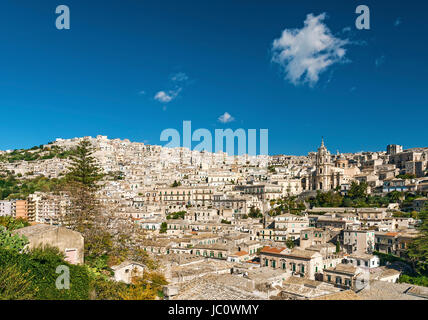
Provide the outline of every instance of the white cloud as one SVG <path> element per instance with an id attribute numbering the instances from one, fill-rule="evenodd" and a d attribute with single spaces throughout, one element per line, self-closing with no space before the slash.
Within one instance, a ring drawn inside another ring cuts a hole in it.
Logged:
<path id="1" fill-rule="evenodd" d="M 227 112 L 226 112 L 218 118 L 218 122 L 219 121 L 222 123 L 227 123 L 231 122 L 235 120 L 234 117 L 233 117 Z"/>
<path id="2" fill-rule="evenodd" d="M 180 88 L 175 89 L 177 90 L 169 90 L 168 93 L 164 91 L 158 91 L 154 97 L 155 101 L 156 100 L 163 103 L 168 103 L 175 99 L 178 95 L 182 89 Z"/>
<path id="3" fill-rule="evenodd" d="M 173 98 L 173 97 L 169 95 L 164 91 L 160 91 L 155 95 L 154 99 L 159 100 L 157 101 L 167 103 L 170 102 Z"/>
<path id="4" fill-rule="evenodd" d="M 395 20 L 394 25 L 396 27 L 398 27 L 402 22 L 401 18 L 399 17 Z"/>
<path id="5" fill-rule="evenodd" d="M 154 99 L 162 103 L 168 103 L 177 98 L 180 93 L 185 85 L 186 85 L 186 81 L 190 78 L 183 72 L 179 72 L 179 73 L 172 74 L 169 78 L 170 85 L 169 86 L 174 88 L 175 89 L 167 90 L 163 90 L 159 91 L 155 94 Z M 166 108 L 164 105 L 164 110 L 166 110 Z"/>
<path id="6" fill-rule="evenodd" d="M 147 93 L 143 90 L 142 90 L 138 93 L 141 95 L 145 95 Z"/>
<path id="7" fill-rule="evenodd" d="M 179 72 L 170 76 L 170 80 L 174 81 L 175 82 L 181 82 L 186 81 L 190 78 L 183 72 Z"/>
<path id="8" fill-rule="evenodd" d="M 378 67 L 382 65 L 382 63 L 383 65 L 385 61 L 385 57 L 383 54 L 382 56 L 376 59 L 375 62 L 376 67 Z"/>
<path id="9" fill-rule="evenodd" d="M 350 31 L 352 30 L 351 27 L 347 26 L 349 27 L 346 27 L 342 29 L 342 33 L 352 32 Z"/>
<path id="10" fill-rule="evenodd" d="M 273 41 L 272 48 L 273 52 L 272 61 L 279 64 L 283 69 L 285 73 L 285 78 L 295 85 L 308 82 L 312 85 L 319 81 L 319 75 L 332 65 L 339 62 L 345 62 L 345 57 L 346 51 L 343 47 L 350 42 L 346 39 L 336 38 L 322 21 L 326 18 L 326 13 L 316 16 L 312 14 L 308 14 L 304 23 L 304 27 L 300 29 L 285 29 L 282 33 L 281 37 Z"/>

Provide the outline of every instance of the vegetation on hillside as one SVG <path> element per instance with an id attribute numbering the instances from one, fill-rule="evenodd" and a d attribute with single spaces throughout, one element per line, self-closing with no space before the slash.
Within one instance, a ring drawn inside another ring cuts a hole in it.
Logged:
<path id="1" fill-rule="evenodd" d="M 404 257 L 400 257 L 390 254 L 386 254 L 378 252 L 373 252 L 380 257 L 381 263 L 383 265 L 390 263 L 396 262 L 408 264 L 409 268 L 405 269 L 403 273 L 399 278 L 399 282 L 403 282 L 423 286 L 428 286 L 428 209 L 427 207 L 419 213 L 419 218 L 421 221 L 417 228 L 420 233 L 418 237 L 412 241 L 410 243 Z"/>
<path id="2" fill-rule="evenodd" d="M 27 239 L 12 235 L 11 231 L 28 225 L 21 220 L 3 216 L 0 220 L 0 300 L 27 300 L 31 299 L 54 300 L 84 300 L 91 299 L 114 300 L 156 299 L 161 296 L 161 287 L 167 283 L 163 275 L 156 271 L 156 264 L 141 250 L 137 255 L 146 257 L 145 262 L 146 267 L 143 277 L 134 277 L 130 285 L 112 280 L 113 273 L 111 266 L 121 262 L 117 256 L 107 255 L 97 258 L 93 261 L 85 261 L 85 265 L 72 265 L 64 260 L 64 255 L 56 248 L 49 247 L 30 250 L 24 249 Z M 70 289 L 57 289 L 56 284 L 59 275 L 56 271 L 59 265 L 68 267 L 70 271 Z M 14 237 L 14 247 L 9 245 Z"/>
<path id="3" fill-rule="evenodd" d="M 259 208 L 251 207 L 249 211 L 248 217 L 253 218 L 262 218 L 263 216 L 263 214 L 262 214 L 260 209 Z"/>
<path id="4" fill-rule="evenodd" d="M 364 182 L 360 183 L 352 182 L 348 193 L 344 195 L 337 191 L 329 191 L 327 192 L 317 191 L 317 195 L 308 199 L 309 204 L 313 207 L 355 207 L 359 208 L 368 207 L 386 207 L 391 203 L 400 203 L 404 208 L 411 206 L 413 200 L 422 196 L 418 195 L 413 195 L 409 193 L 394 191 L 384 195 L 369 195 L 367 192 L 368 185 Z"/>
<path id="5" fill-rule="evenodd" d="M 288 213 L 288 214 L 292 214 L 299 215 L 306 209 L 306 207 L 303 201 L 297 200 L 297 196 L 289 196 L 284 198 L 271 201 L 271 205 L 273 208 L 267 213 L 271 216 L 275 216 Z"/>
<path id="6" fill-rule="evenodd" d="M 55 145 L 51 145 L 47 146 L 39 145 L 41 146 L 36 146 L 30 149 L 16 149 L 9 153 L 5 153 L 0 155 L 0 162 L 7 162 L 12 163 L 20 161 L 31 161 L 52 159 L 54 158 L 65 159 L 69 157 L 74 154 L 75 150 L 71 149 L 67 150 L 61 147 Z"/>
<path id="7" fill-rule="evenodd" d="M 186 211 L 177 211 L 179 212 L 174 212 L 170 214 L 169 213 L 166 217 L 166 219 L 170 220 L 168 219 L 184 219 L 184 217 L 186 213 Z"/>
<path id="8" fill-rule="evenodd" d="M 10 174 L 6 175 L 2 174 L 4 175 L 0 175 L 0 200 L 11 199 L 25 199 L 31 194 L 37 191 L 46 192 L 52 192 L 58 190 L 65 183 L 64 179 L 51 179 L 41 176 L 35 178 L 29 179 L 19 179 L 15 176 Z"/>

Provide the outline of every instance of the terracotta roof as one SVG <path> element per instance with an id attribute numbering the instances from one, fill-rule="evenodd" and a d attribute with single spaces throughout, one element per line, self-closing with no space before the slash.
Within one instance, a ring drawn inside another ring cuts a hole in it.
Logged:
<path id="1" fill-rule="evenodd" d="M 399 234 L 396 232 L 389 232 L 384 235 L 388 236 L 396 236 Z"/>
<path id="2" fill-rule="evenodd" d="M 261 253 L 280 253 L 287 248 L 283 247 L 275 247 L 265 246 L 261 251 Z"/>
<path id="3" fill-rule="evenodd" d="M 357 295 L 354 291 L 350 290 L 345 290 L 347 291 L 343 291 L 335 293 L 325 295 L 313 298 L 312 300 L 363 300 L 362 298 Z"/>
<path id="4" fill-rule="evenodd" d="M 235 252 L 233 255 L 237 256 L 241 256 L 248 255 L 248 252 L 244 251 L 237 251 L 239 252 Z"/>

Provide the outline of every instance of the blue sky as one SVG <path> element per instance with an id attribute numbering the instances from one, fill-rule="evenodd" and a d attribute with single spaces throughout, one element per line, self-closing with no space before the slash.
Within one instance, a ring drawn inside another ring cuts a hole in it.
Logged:
<path id="1" fill-rule="evenodd" d="M 0 150 L 30 147 L 56 139 L 100 134 L 154 144 L 165 144 L 158 140 L 163 129 L 174 128 L 180 131 L 184 120 L 192 120 L 192 129 L 205 128 L 213 132 L 217 128 L 269 129 L 269 153 L 302 155 L 317 148 L 323 135 L 330 151 L 350 152 L 383 150 L 390 143 L 402 144 L 406 148 L 428 145 L 427 114 L 427 58 L 428 54 L 426 16 L 428 5 L 418 0 L 396 1 L 309 0 L 303 1 L 272 0 L 210 1 L 171 0 L 63 1 L 3 0 L 0 4 L 0 106 L 2 117 L 0 129 Z M 311 57 L 311 32 L 321 26 L 321 36 L 327 36 L 328 48 L 320 54 L 328 54 L 307 67 L 314 73 L 304 73 L 298 78 L 300 64 Z M 61 4 L 69 5 L 71 13 L 71 30 L 55 29 L 55 7 Z M 355 26 L 357 4 L 369 5 L 371 13 L 371 30 L 358 30 Z M 291 53 L 281 61 L 275 58 L 287 48 Z M 284 30 L 289 36 L 285 42 L 280 40 Z M 273 48 L 275 38 L 283 44 Z M 307 51 L 302 49 L 301 42 L 310 47 Z M 305 20 L 314 27 L 304 25 Z"/>

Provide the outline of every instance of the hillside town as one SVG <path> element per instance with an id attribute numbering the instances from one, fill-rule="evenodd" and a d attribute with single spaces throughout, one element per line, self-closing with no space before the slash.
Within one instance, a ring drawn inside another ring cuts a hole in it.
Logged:
<path id="1" fill-rule="evenodd" d="M 184 148 L 171 148 L 99 136 L 57 140 L 26 150 L 0 151 L 0 216 L 28 220 L 29 226 L 16 230 L 14 234 L 25 235 L 32 247 L 42 244 L 58 247 L 70 264 L 84 264 L 84 237 L 64 225 L 62 218 L 71 200 L 67 196 L 50 188 L 49 184 L 61 179 L 67 174 L 73 151 L 81 141 L 88 141 L 94 151 L 92 155 L 103 174 L 102 185 L 96 192 L 96 198 L 118 218 L 128 222 L 139 231 L 143 239 L 138 247 L 159 265 L 159 270 L 167 281 L 162 288 L 162 298 L 173 300 L 236 300 L 272 299 L 281 300 L 337 300 L 428 299 L 428 288 L 417 282 L 407 280 L 416 274 L 417 266 L 408 253 L 409 245 L 420 236 L 421 215 L 428 204 L 428 147 L 406 149 L 399 145 L 388 145 L 384 151 L 349 153 L 330 153 L 323 138 L 316 151 L 304 156 L 281 155 L 267 156 L 234 155 L 194 151 Z M 144 273 L 147 267 L 143 261 L 126 260 L 112 266 L 114 281 L 131 282 L 130 270 Z M 45 185 L 30 188 L 35 181 L 46 181 Z"/>

